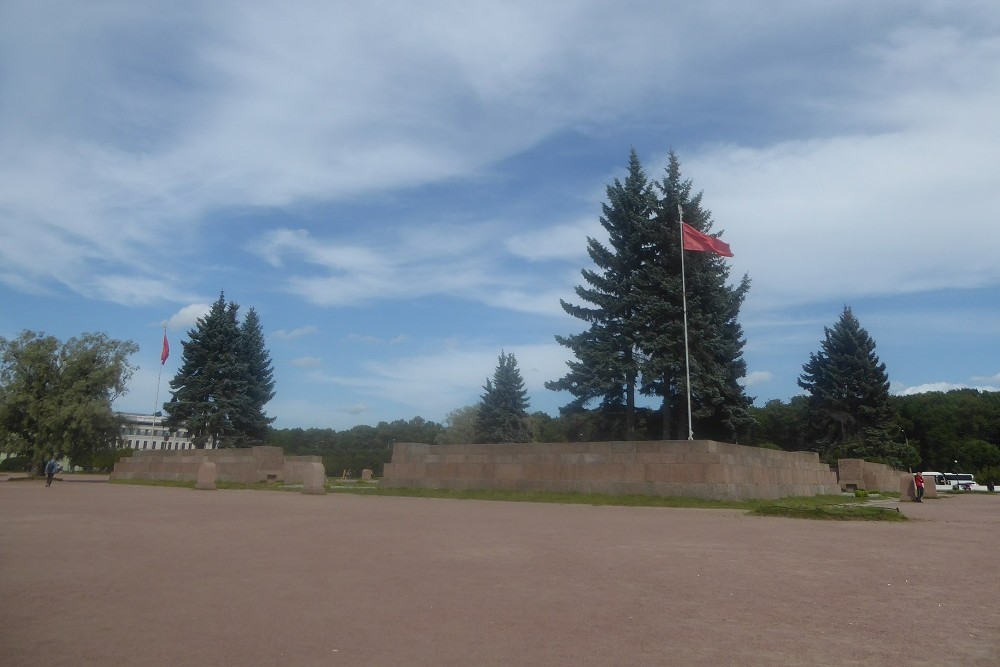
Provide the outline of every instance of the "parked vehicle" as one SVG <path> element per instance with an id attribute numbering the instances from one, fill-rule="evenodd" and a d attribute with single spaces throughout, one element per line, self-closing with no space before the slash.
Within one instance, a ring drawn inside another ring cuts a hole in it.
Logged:
<path id="1" fill-rule="evenodd" d="M 945 473 L 930 471 L 921 473 L 925 481 L 925 485 L 933 483 L 937 491 L 950 491 L 954 490 L 952 482 L 947 479 Z"/>
<path id="2" fill-rule="evenodd" d="M 958 491 L 978 491 L 987 492 L 989 489 L 985 485 L 981 485 L 976 482 L 972 474 L 964 473 L 946 473 L 945 476 L 952 486 L 952 489 Z"/>

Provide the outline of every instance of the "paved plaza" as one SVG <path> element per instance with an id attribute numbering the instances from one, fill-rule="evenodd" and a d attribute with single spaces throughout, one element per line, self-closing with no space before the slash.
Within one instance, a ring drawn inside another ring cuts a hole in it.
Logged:
<path id="1" fill-rule="evenodd" d="M 45 489 L 44 481 L 0 482 L 0 665 L 295 665 L 866 665 L 997 665 L 1000 658 L 1000 495 L 966 495 L 898 506 L 912 521 L 901 523 L 834 522 L 754 517 L 728 510 L 611 507 L 221 490 L 213 491 L 63 481 Z"/>

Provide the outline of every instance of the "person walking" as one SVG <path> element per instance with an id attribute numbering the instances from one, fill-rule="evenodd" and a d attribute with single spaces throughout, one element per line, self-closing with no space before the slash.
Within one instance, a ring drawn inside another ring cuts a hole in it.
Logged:
<path id="1" fill-rule="evenodd" d="M 46 480 L 46 487 L 50 486 L 56 473 L 60 467 L 53 454 L 53 456 L 47 463 L 45 467 Z"/>
<path id="2" fill-rule="evenodd" d="M 916 472 L 914 476 L 915 489 L 916 493 L 916 502 L 922 502 L 922 498 L 924 494 L 924 479 L 921 472 Z"/>

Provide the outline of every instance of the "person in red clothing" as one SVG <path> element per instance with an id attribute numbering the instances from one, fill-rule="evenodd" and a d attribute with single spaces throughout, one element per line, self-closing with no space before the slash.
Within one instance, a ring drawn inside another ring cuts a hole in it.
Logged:
<path id="1" fill-rule="evenodd" d="M 916 493 L 916 502 L 922 502 L 922 498 L 924 494 L 924 479 L 921 472 L 916 472 L 914 476 L 914 480 Z"/>

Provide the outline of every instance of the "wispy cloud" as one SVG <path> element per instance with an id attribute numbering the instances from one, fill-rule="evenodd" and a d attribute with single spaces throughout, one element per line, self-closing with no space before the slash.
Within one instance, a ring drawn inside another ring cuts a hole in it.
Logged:
<path id="1" fill-rule="evenodd" d="M 313 324 L 304 326 L 289 330 L 281 329 L 274 331 L 272 335 L 277 339 L 286 340 L 291 340 L 314 334 L 319 332 L 319 328 Z"/>

